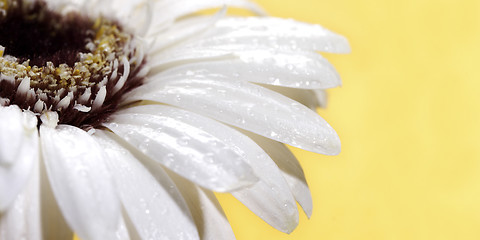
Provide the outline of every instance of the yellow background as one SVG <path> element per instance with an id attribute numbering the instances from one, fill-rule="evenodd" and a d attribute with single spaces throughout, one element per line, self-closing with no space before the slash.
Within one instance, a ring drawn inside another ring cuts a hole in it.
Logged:
<path id="1" fill-rule="evenodd" d="M 259 219 L 231 197 L 221 195 L 221 200 L 238 240 L 273 239 L 283 240 L 382 239 L 480 239 L 480 8 L 480 0 L 362 0 L 297 0 L 293 1 L 257 0 L 271 15 L 292 18 L 322 25 L 347 37 L 353 50 L 350 55 L 326 55 L 342 75 L 343 87 L 330 91 L 329 107 L 318 111 L 338 132 L 342 140 L 342 154 L 331 157 L 295 150 L 303 166 L 313 195 L 314 209 L 312 218 L 308 221 L 302 212 L 299 227 L 290 235 L 278 232 Z"/>

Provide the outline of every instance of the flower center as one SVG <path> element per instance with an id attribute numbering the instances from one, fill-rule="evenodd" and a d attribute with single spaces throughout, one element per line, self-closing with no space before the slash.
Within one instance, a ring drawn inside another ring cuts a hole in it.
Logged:
<path id="1" fill-rule="evenodd" d="M 30 60 L 30 64 L 35 65 L 43 65 L 50 60 L 55 66 L 64 63 L 70 66 L 74 65 L 78 53 L 85 50 L 85 42 L 87 38 L 93 38 L 93 32 L 88 31 L 92 25 L 90 20 L 74 14 L 64 17 L 57 14 L 49 14 L 45 9 L 46 6 L 40 2 L 37 2 L 33 5 L 25 9 L 21 9 L 23 4 L 19 2 L 20 6 L 10 6 L 8 13 L 0 20 L 0 42 L 5 48 L 5 54 L 11 55 L 17 57 L 20 62 Z"/>
<path id="2" fill-rule="evenodd" d="M 145 63 L 141 47 L 131 34 L 124 32 L 120 26 L 102 17 L 93 20 L 78 13 L 61 14 L 49 9 L 44 1 L 10 0 L 0 0 L 0 105 L 15 105 L 40 115 L 49 111 L 56 111 L 59 116 L 59 123 L 68 124 L 85 128 L 94 127 L 118 108 L 122 95 L 141 84 L 146 72 L 141 70 Z"/>

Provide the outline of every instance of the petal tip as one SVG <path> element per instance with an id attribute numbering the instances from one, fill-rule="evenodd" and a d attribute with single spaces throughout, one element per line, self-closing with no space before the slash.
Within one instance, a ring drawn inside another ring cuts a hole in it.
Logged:
<path id="1" fill-rule="evenodd" d="M 314 150 L 314 152 L 330 156 L 339 155 L 341 151 L 341 142 L 338 136 L 334 131 L 329 138 L 325 138 L 323 141 L 319 142 L 316 143 L 316 150 Z"/>
<path id="2" fill-rule="evenodd" d="M 341 46 L 341 51 L 339 53 L 347 54 L 351 53 L 352 50 L 348 40 L 346 37 L 341 36 L 341 40 L 339 40 L 339 44 L 337 45 Z"/>
<path id="3" fill-rule="evenodd" d="M 285 223 L 285 227 L 281 229 L 277 229 L 285 233 L 289 234 L 293 232 L 297 227 L 299 223 L 298 215 L 295 217 L 290 218 L 288 222 Z"/>

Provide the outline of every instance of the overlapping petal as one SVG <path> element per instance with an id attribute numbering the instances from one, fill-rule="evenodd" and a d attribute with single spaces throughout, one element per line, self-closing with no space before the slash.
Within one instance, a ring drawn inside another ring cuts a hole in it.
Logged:
<path id="1" fill-rule="evenodd" d="M 33 166 L 26 187 L 22 189 L 22 192 L 17 195 L 11 207 L 8 208 L 5 212 L 0 215 L 0 239 L 17 239 L 40 240 L 42 239 L 41 223 L 40 196 L 40 187 L 39 160 L 38 158 L 33 161 Z"/>
<path id="2" fill-rule="evenodd" d="M 62 213 L 62 211 L 59 207 L 48 178 L 44 163 L 41 161 L 40 172 L 40 195 L 42 232 L 43 239 L 72 239 L 74 235 L 70 227 L 67 223 Z"/>
<path id="3" fill-rule="evenodd" d="M 229 191 L 250 185 L 258 180 L 251 169 L 245 162 L 241 155 L 217 136 L 217 132 L 204 131 L 203 126 L 213 124 L 206 119 L 202 119 L 188 112 L 165 106 L 142 106 L 128 109 L 112 116 L 109 122 L 104 125 L 145 154 L 182 176 L 202 186 L 215 191 Z M 192 117 L 199 121 L 191 121 Z"/>
<path id="4" fill-rule="evenodd" d="M 0 107 L 0 193 L 0 212 L 4 211 L 13 202 L 16 197 L 24 188 L 31 174 L 34 164 L 38 161 L 39 155 L 37 120 L 33 114 L 26 112 L 22 112 L 22 110 L 16 106 L 4 107 Z"/>
<path id="5" fill-rule="evenodd" d="M 266 48 L 275 50 L 306 51 L 319 51 L 337 53 L 347 53 L 351 51 L 347 39 L 319 25 L 309 24 L 300 22 L 290 19 L 284 19 L 272 17 L 250 17 L 242 18 L 230 17 L 218 21 L 208 35 L 204 36 L 196 42 L 192 42 L 192 45 L 206 48 L 231 49 L 238 45 L 250 50 Z"/>
<path id="6" fill-rule="evenodd" d="M 268 153 L 282 172 L 282 174 L 289 186 L 291 192 L 304 211 L 308 218 L 312 213 L 312 200 L 309 188 L 305 178 L 305 176 L 300 164 L 295 157 L 283 144 L 249 132 L 243 131 L 243 133 L 250 137 L 253 140 Z"/>
<path id="7" fill-rule="evenodd" d="M 120 222 L 120 206 L 118 198 L 115 193 L 108 169 L 105 164 L 105 154 L 96 141 L 83 130 L 69 125 L 59 125 L 56 129 L 48 126 L 41 126 L 40 131 L 42 150 L 49 181 L 56 199 L 63 214 L 70 227 L 83 239 L 114 239 L 114 235 Z"/>
<path id="8" fill-rule="evenodd" d="M 200 188 L 191 182 L 179 176 L 172 172 L 169 172 L 169 174 L 179 189 L 187 203 L 195 221 L 201 240 L 214 240 L 218 239 L 227 240 L 234 240 L 235 238 L 227 219 L 220 205 L 212 192 Z"/>
<path id="9" fill-rule="evenodd" d="M 195 125 L 206 133 L 215 136 L 226 148 L 231 149 L 240 156 L 242 161 L 245 161 L 259 178 L 259 182 L 232 192 L 232 194 L 241 201 L 255 213 L 261 217 L 267 222 L 280 230 L 287 232 L 291 232 L 296 226 L 298 222 L 298 213 L 293 196 L 291 194 L 289 188 L 277 166 L 263 150 L 254 142 L 244 135 L 234 130 L 207 118 L 182 110 L 171 107 L 156 105 L 134 107 L 124 111 L 123 114 L 130 114 L 130 116 L 138 116 L 134 118 L 135 122 L 152 124 L 160 121 L 165 115 L 182 121 L 187 124 Z M 115 123 L 123 121 L 115 117 Z M 222 147 L 217 143 L 217 148 Z M 225 159 L 229 162 L 233 159 Z M 208 152 L 203 152 L 208 156 Z M 175 171 L 173 167 L 168 167 Z"/>
<path id="10" fill-rule="evenodd" d="M 125 209 L 139 236 L 143 239 L 199 239 L 196 227 L 190 215 L 188 208 L 174 183 L 170 179 L 158 164 L 152 164 L 147 167 L 142 165 L 137 154 L 137 158 L 126 149 L 106 135 L 112 136 L 112 133 L 96 131 L 97 140 L 106 153 L 107 157 L 106 162 L 112 174 L 118 194 Z"/>
<path id="11" fill-rule="evenodd" d="M 220 75 L 195 75 L 187 73 L 160 79 L 135 89 L 129 97 L 128 101 L 147 100 L 161 102 L 187 109 L 256 133 L 272 139 L 311 151 L 329 155 L 339 154 L 340 149 L 340 142 L 337 134 L 329 124 L 314 112 L 301 104 L 282 95 L 256 85 L 240 81 L 232 81 Z"/>
<path id="12" fill-rule="evenodd" d="M 276 92 L 281 94 L 289 98 L 306 106 L 314 111 L 319 107 L 326 107 L 327 104 L 326 91 L 321 89 L 304 89 L 292 88 L 277 86 L 270 85 L 260 84 L 262 86 Z"/>
<path id="13" fill-rule="evenodd" d="M 179 45 L 203 33 L 208 31 L 216 22 L 225 16 L 227 9 L 225 5 L 215 14 L 211 16 L 192 16 L 188 18 L 180 20 L 175 23 L 175 27 L 166 29 L 162 31 L 162 29 L 157 29 L 153 28 L 149 33 L 153 40 L 151 55 L 162 55 L 164 54 L 155 54 L 168 49 L 175 45 Z"/>
<path id="14" fill-rule="evenodd" d="M 200 1 L 182 0 L 163 0 L 158 2 L 154 7 L 154 11 L 160 11 L 169 13 L 167 14 L 160 14 L 156 15 L 153 21 L 154 25 L 164 26 L 181 17 L 198 12 L 198 11 L 215 8 L 220 8 L 224 6 L 237 7 L 249 10 L 260 15 L 264 15 L 265 13 L 259 6 L 254 3 L 250 1 L 244 0 L 204 0 Z"/>
<path id="15" fill-rule="evenodd" d="M 200 74 L 211 73 L 220 74 L 232 79 L 294 88 L 313 89 L 324 89 L 336 87 L 341 85 L 340 77 L 332 65 L 318 54 L 310 53 L 303 53 L 299 54 L 294 52 L 265 50 L 244 50 L 242 46 L 235 46 L 235 49 L 228 50 L 204 49 L 200 51 L 196 49 L 184 49 L 181 51 L 175 51 L 177 54 L 183 52 L 187 54 L 181 56 L 177 55 L 172 59 L 165 56 L 152 67 L 154 70 L 161 69 L 166 69 L 166 74 L 180 73 L 190 71 L 196 74 Z"/>

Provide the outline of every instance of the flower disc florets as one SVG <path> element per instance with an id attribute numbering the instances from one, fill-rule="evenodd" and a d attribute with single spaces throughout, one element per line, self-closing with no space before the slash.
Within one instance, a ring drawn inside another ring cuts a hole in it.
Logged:
<path id="1" fill-rule="evenodd" d="M 141 71 L 145 61 L 142 50 L 137 41 L 132 35 L 127 33 L 116 22 L 100 17 L 93 19 L 74 12 L 60 13 L 51 9 L 42 1 L 10 0 L 0 0 L 0 105 L 6 106 L 14 104 L 40 115 L 48 111 L 58 112 L 60 123 L 83 127 L 95 126 L 109 114 L 116 110 L 123 94 L 141 84 L 146 71 Z"/>

